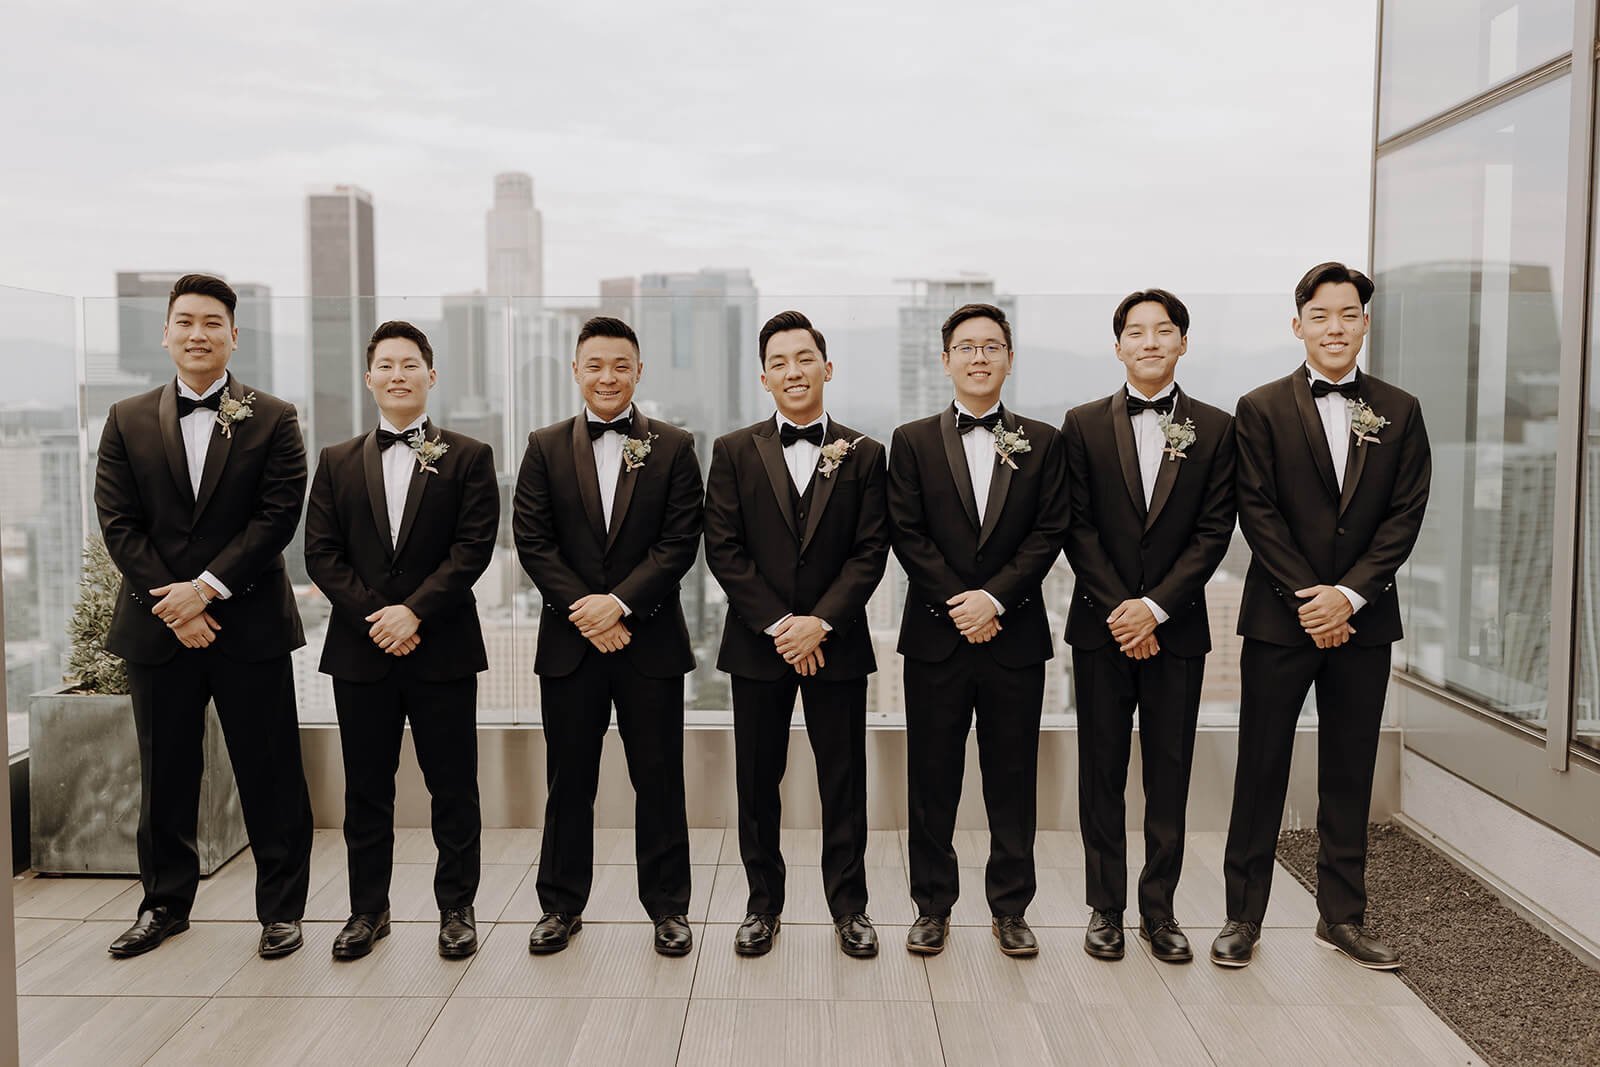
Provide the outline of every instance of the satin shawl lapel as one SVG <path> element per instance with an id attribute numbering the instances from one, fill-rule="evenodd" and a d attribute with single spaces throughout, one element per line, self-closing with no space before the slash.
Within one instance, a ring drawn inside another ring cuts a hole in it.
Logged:
<path id="1" fill-rule="evenodd" d="M 1015 472 L 1011 465 L 1001 461 L 996 453 L 995 466 L 991 478 L 984 516 L 978 539 L 978 548 L 981 549 L 994 530 L 1000 518 Z M 1017 417 L 1010 411 L 1002 407 L 1001 424 L 1007 431 L 1016 431 L 1018 427 Z M 1027 460 L 1031 453 L 1012 457 L 1012 463 L 1019 465 Z"/>
<path id="2" fill-rule="evenodd" d="M 403 549 L 416 519 L 425 492 L 430 480 L 437 475 L 424 471 L 418 463 L 412 470 L 398 535 L 395 540 L 394 555 L 398 556 Z M 422 427 L 424 439 L 431 440 L 429 433 L 438 436 L 432 423 L 428 420 Z M 433 467 L 439 468 L 451 461 L 448 453 L 434 462 Z"/>
<path id="3" fill-rule="evenodd" d="M 362 444 L 362 464 L 368 500 L 375 526 L 379 533 L 384 553 L 392 560 L 394 551 L 394 542 L 389 525 L 385 485 L 382 466 L 382 453 L 377 444 L 376 430 L 367 435 Z"/>
<path id="4" fill-rule="evenodd" d="M 625 458 L 620 465 L 612 512 L 612 521 L 605 540 L 605 547 L 608 553 L 616 539 L 624 521 L 633 496 L 636 483 L 645 467 L 629 472 Z M 637 405 L 634 404 L 631 437 L 640 440 L 648 440 L 649 422 Z M 650 460 L 647 456 L 644 462 L 647 466 Z"/>
<path id="5" fill-rule="evenodd" d="M 801 540 L 800 549 L 803 555 L 818 527 L 820 519 L 832 495 L 838 469 L 828 476 L 822 476 L 819 470 L 812 474 L 813 498 Z M 862 435 L 828 419 L 824 445 L 833 440 L 855 441 Z M 847 454 L 841 465 L 850 463 L 850 454 Z M 819 469 L 822 462 L 819 451 L 818 462 Z"/>
<path id="6" fill-rule="evenodd" d="M 606 538 L 604 515 L 592 442 L 587 431 L 587 413 L 581 413 L 573 419 L 571 435 L 572 458 L 581 501 L 597 543 L 604 543 Z"/>
<path id="7" fill-rule="evenodd" d="M 1188 460 L 1175 458 L 1164 454 L 1158 468 L 1149 511 L 1144 524 L 1145 531 L 1151 529 L 1170 496 L 1181 469 Z M 1175 386 L 1172 422 L 1180 426 L 1187 415 L 1189 403 L 1182 391 Z M 1165 440 L 1161 445 L 1165 449 Z"/>
<path id="8" fill-rule="evenodd" d="M 796 526 L 788 491 L 790 480 L 777 427 L 776 417 L 754 430 L 754 444 L 771 487 L 778 509 L 791 533 L 798 539 L 800 535 Z"/>
<path id="9" fill-rule="evenodd" d="M 978 517 L 974 491 L 961 438 L 956 429 L 956 416 L 954 404 L 945 408 L 939 419 L 939 428 L 947 461 L 958 496 L 974 531 L 980 530 L 981 526 Z"/>
<path id="10" fill-rule="evenodd" d="M 177 412 L 177 386 L 174 378 L 162 391 L 158 400 L 158 420 L 163 447 L 171 474 L 182 498 L 193 508 L 195 498 L 187 467 L 186 454 Z"/>
<path id="11" fill-rule="evenodd" d="M 1144 519 L 1148 511 L 1144 497 L 1136 443 L 1133 434 L 1131 419 L 1127 414 L 1126 389 L 1120 389 L 1107 400 L 1118 456 L 1119 464 L 1125 484 L 1137 515 Z"/>
<path id="12" fill-rule="evenodd" d="M 200 484 L 193 512 L 194 519 L 198 520 L 208 504 L 220 480 L 235 437 L 242 430 L 236 425 L 232 433 L 224 435 L 219 425 L 215 425 L 209 429 L 211 436 L 208 444 Z M 236 376 L 230 374 L 224 390 L 233 399 L 242 400 L 246 391 Z M 174 408 L 176 408 L 176 396 L 174 392 Z"/>
<path id="13" fill-rule="evenodd" d="M 1366 464 L 1368 450 L 1373 446 L 1354 440 L 1353 433 L 1347 449 L 1346 466 L 1340 502 L 1340 516 L 1349 507 L 1357 488 Z M 1358 370 L 1356 381 L 1362 385 L 1365 394 L 1365 385 L 1364 376 Z"/>
<path id="14" fill-rule="evenodd" d="M 1304 434 L 1315 466 L 1329 494 L 1337 499 L 1340 495 L 1325 431 L 1311 391 L 1306 371 L 1303 366 L 1291 376 L 1291 387 Z"/>

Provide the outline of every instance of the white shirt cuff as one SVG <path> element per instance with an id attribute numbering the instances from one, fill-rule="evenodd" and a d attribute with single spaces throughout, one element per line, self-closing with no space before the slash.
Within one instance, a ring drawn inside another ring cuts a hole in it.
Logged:
<path id="1" fill-rule="evenodd" d="M 203 581 L 216 590 L 217 599 L 227 600 L 232 596 L 231 591 L 213 574 L 208 570 L 199 575 L 197 581 Z"/>
<path id="2" fill-rule="evenodd" d="M 608 594 L 616 603 L 621 609 L 624 617 L 629 617 L 632 613 L 627 604 L 614 594 Z"/>
<path id="3" fill-rule="evenodd" d="M 777 630 L 784 622 L 793 617 L 793 613 L 787 613 L 763 631 L 766 636 L 775 636 Z"/>
<path id="4" fill-rule="evenodd" d="M 1346 586 L 1336 584 L 1335 588 L 1341 592 L 1348 600 L 1352 607 L 1352 613 L 1356 613 L 1362 610 L 1367 602 L 1362 596 Z"/>
<path id="5" fill-rule="evenodd" d="M 986 590 L 982 590 L 984 595 L 988 597 L 995 607 L 997 616 L 1003 615 L 1006 609 L 999 600 Z"/>
<path id="6" fill-rule="evenodd" d="M 1142 601 L 1156 618 L 1158 625 L 1163 624 L 1169 620 L 1170 616 L 1154 601 L 1148 597 L 1141 597 Z"/>

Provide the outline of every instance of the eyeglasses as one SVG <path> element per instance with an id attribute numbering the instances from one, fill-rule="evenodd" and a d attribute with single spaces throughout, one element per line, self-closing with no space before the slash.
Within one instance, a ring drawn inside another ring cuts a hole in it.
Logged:
<path id="1" fill-rule="evenodd" d="M 966 358 L 970 358 L 981 350 L 987 358 L 996 358 L 1008 351 L 1008 346 L 1000 343 L 990 343 L 980 346 L 969 343 L 961 343 L 952 347 L 952 352 Z"/>

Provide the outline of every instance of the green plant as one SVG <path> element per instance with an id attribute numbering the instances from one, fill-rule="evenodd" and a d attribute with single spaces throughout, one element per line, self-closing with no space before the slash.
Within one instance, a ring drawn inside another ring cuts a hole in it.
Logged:
<path id="1" fill-rule="evenodd" d="M 105 649 L 105 639 L 110 627 L 120 589 L 122 577 L 100 537 L 92 536 L 85 540 L 79 596 L 67 626 L 71 647 L 68 659 L 66 681 L 79 692 L 90 694 L 126 694 L 129 687 L 124 661 Z"/>

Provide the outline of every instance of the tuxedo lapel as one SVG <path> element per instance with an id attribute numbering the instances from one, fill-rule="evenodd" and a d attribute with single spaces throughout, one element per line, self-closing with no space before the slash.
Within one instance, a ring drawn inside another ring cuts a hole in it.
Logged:
<path id="1" fill-rule="evenodd" d="M 606 536 L 604 515 L 592 442 L 587 431 L 587 415 L 581 412 L 572 422 L 571 444 L 576 481 L 583 507 L 597 542 L 604 543 Z"/>
<path id="2" fill-rule="evenodd" d="M 1291 387 L 1304 434 L 1315 466 L 1330 495 L 1336 498 L 1340 496 L 1324 427 L 1311 392 L 1308 376 L 1302 367 L 1291 375 Z"/>
<path id="3" fill-rule="evenodd" d="M 836 468 L 829 476 L 823 476 L 819 470 L 813 472 L 812 479 L 813 494 L 812 505 L 808 511 L 806 524 L 801 538 L 800 551 L 804 553 L 820 523 L 820 519 L 832 495 L 836 477 L 839 472 Z M 830 438 L 837 440 L 856 441 L 861 435 L 831 420 L 827 423 L 828 431 L 825 435 L 824 447 Z M 842 463 L 849 463 L 848 453 Z M 821 457 L 819 452 L 818 465 L 820 469 Z"/>
<path id="4" fill-rule="evenodd" d="M 1354 439 L 1353 435 L 1347 447 L 1346 466 L 1340 500 L 1340 516 L 1349 506 L 1357 488 L 1366 464 L 1368 450 L 1371 446 Z M 1357 371 L 1357 381 L 1364 384 L 1364 376 Z"/>
<path id="5" fill-rule="evenodd" d="M 643 469 L 628 471 L 625 455 L 619 469 L 610 527 L 605 538 L 605 548 L 608 553 L 619 533 L 630 505 L 636 483 Z M 635 404 L 630 437 L 643 441 L 648 439 L 648 420 Z M 649 463 L 648 456 L 644 462 Z"/>
<path id="6" fill-rule="evenodd" d="M 1148 531 L 1154 524 L 1169 498 L 1182 466 L 1187 461 L 1163 454 L 1158 467 L 1149 510 L 1145 520 L 1144 529 Z M 1177 425 L 1182 425 L 1188 405 L 1186 396 L 1175 385 L 1174 390 L 1174 405 L 1170 420 Z"/>
<path id="7" fill-rule="evenodd" d="M 414 524 L 430 479 L 433 475 L 423 469 L 418 462 L 412 472 L 399 530 L 394 543 L 394 555 L 398 556 L 404 546 Z M 432 421 L 424 423 L 421 429 L 424 440 L 428 440 L 430 431 L 434 431 Z M 448 453 L 433 463 L 436 468 L 449 462 Z M 434 436 L 439 436 L 435 430 Z"/>
<path id="8" fill-rule="evenodd" d="M 956 417 L 954 404 L 945 408 L 939 419 L 939 428 L 947 461 L 957 493 L 972 527 L 976 531 L 981 528 L 977 512 L 974 490 L 961 438 L 956 429 Z"/>
<path id="9" fill-rule="evenodd" d="M 218 427 L 211 427 L 209 440 L 198 493 L 196 497 L 193 515 L 196 520 L 203 513 L 213 494 L 220 479 L 236 435 L 240 432 L 237 426 L 231 434 L 223 434 Z M 224 391 L 235 400 L 243 400 L 244 390 L 237 377 L 230 374 Z"/>
<path id="10" fill-rule="evenodd" d="M 377 444 L 375 431 L 365 437 L 361 451 L 365 485 L 372 516 L 386 555 L 393 559 L 394 543 L 389 525 L 385 486 L 382 467 L 382 453 Z"/>
<path id="11" fill-rule="evenodd" d="M 982 547 L 995 528 L 1001 516 L 1014 472 L 1012 465 L 998 461 L 998 453 L 990 482 L 983 522 L 979 533 L 978 548 Z M 1017 417 L 1008 410 L 1002 408 L 1001 424 L 1005 430 L 1013 431 L 1017 430 Z M 1011 463 L 1019 463 L 1018 459 L 1014 456 Z"/>
<path id="12" fill-rule="evenodd" d="M 800 535 L 795 523 L 788 490 L 790 479 L 783 453 L 782 443 L 776 429 L 777 423 L 775 418 L 754 430 L 754 443 L 772 490 L 778 509 L 791 533 L 798 539 Z"/>
<path id="13" fill-rule="evenodd" d="M 1111 422 L 1120 466 L 1125 485 L 1136 512 L 1141 518 L 1147 515 L 1136 443 L 1134 439 L 1131 420 L 1127 413 L 1126 390 L 1120 389 L 1108 399 L 1108 416 Z"/>
<path id="14" fill-rule="evenodd" d="M 177 386 L 174 378 L 161 392 L 158 402 L 158 416 L 163 448 L 171 474 L 182 498 L 190 503 L 192 509 L 194 501 L 194 490 L 189 477 L 185 450 L 177 413 Z"/>

